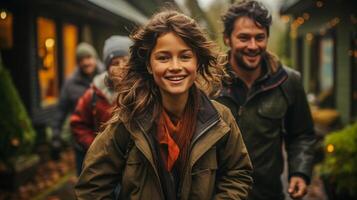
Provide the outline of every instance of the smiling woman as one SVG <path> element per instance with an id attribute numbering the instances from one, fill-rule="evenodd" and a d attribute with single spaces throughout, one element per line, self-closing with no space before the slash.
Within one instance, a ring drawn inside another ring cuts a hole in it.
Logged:
<path id="1" fill-rule="evenodd" d="M 148 67 L 149 72 L 152 73 L 154 79 L 159 88 L 161 94 L 163 106 L 176 115 L 181 116 L 188 98 L 189 89 L 194 82 L 197 76 L 197 56 L 189 46 L 178 36 L 173 31 L 160 36 L 157 40 L 156 47 L 152 50 L 150 58 L 150 64 Z M 172 107 L 170 102 L 176 102 L 181 102 Z"/>
<path id="2" fill-rule="evenodd" d="M 202 30 L 194 20 L 176 11 L 163 11 L 153 16 L 147 25 L 134 32 L 131 36 L 134 43 L 131 48 L 129 63 L 118 75 L 114 82 L 118 93 L 117 104 L 112 117 L 107 124 L 104 131 L 100 133 L 88 151 L 81 176 L 76 187 L 76 192 L 78 199 L 105 199 L 113 195 L 116 185 L 120 185 L 119 199 L 223 199 L 227 198 L 240 199 L 245 199 L 252 181 L 250 175 L 252 170 L 250 161 L 238 127 L 232 115 L 226 107 L 214 101 L 209 100 L 206 94 L 213 93 L 215 88 L 221 84 L 221 78 L 224 74 L 222 63 L 219 62 L 219 55 L 215 50 L 214 44 L 208 40 Z"/>

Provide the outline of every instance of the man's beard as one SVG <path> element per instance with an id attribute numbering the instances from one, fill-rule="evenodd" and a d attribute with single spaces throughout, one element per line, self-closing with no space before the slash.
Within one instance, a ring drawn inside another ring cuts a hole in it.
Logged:
<path id="1" fill-rule="evenodd" d="M 265 51 L 248 52 L 246 53 L 242 51 L 238 51 L 234 53 L 234 58 L 238 67 L 246 71 L 254 71 L 259 67 L 263 57 L 264 57 Z M 260 59 L 256 66 L 252 66 L 246 63 L 243 59 L 243 57 L 244 55 L 249 56 L 256 56 L 260 55 Z"/>

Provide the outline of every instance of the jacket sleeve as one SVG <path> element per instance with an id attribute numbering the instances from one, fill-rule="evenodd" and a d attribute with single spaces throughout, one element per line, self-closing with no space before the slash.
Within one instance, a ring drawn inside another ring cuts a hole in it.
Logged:
<path id="1" fill-rule="evenodd" d="M 246 148 L 240 131 L 231 112 L 227 108 L 222 118 L 228 119 L 226 121 L 229 125 L 231 129 L 229 134 L 222 140 L 221 144 L 218 148 L 219 151 L 218 160 L 219 165 L 217 174 L 218 172 L 216 183 L 216 193 L 213 199 L 233 199 L 242 200 L 247 198 L 249 190 L 251 189 L 252 179 L 251 175 L 252 171 L 252 165 Z"/>
<path id="2" fill-rule="evenodd" d="M 113 199 L 116 186 L 120 183 L 122 172 L 125 166 L 125 143 L 127 142 L 117 138 L 121 138 L 122 134 L 129 134 L 126 130 L 122 125 L 109 125 L 99 134 L 90 147 L 86 155 L 83 166 L 82 172 L 75 187 L 75 193 L 78 200 L 99 199 L 97 200 L 108 199 Z"/>
<path id="3" fill-rule="evenodd" d="M 311 114 L 309 106 L 307 100 L 306 95 L 301 82 L 299 73 L 294 73 L 290 74 L 290 80 L 291 78 L 290 89 L 294 91 L 290 91 L 294 96 L 291 103 L 288 108 L 287 115 L 285 118 L 285 130 L 286 128 L 285 141 L 286 149 L 288 156 L 289 178 L 293 176 L 299 176 L 305 179 L 306 183 L 309 184 L 312 171 L 314 148 L 316 141 L 316 137 L 314 132 L 314 128 Z"/>
<path id="4" fill-rule="evenodd" d="M 70 112 L 70 103 L 68 91 L 68 81 L 66 81 L 61 91 L 61 92 L 58 104 L 56 108 L 56 109 L 52 123 L 53 135 L 56 137 L 60 137 L 61 132 L 63 124 L 67 116 Z"/>
<path id="5" fill-rule="evenodd" d="M 72 133 L 74 136 L 76 142 L 86 149 L 88 149 L 95 137 L 95 126 L 94 121 L 92 101 L 94 90 L 90 87 L 79 100 L 76 107 L 74 112 L 71 116 L 70 121 L 70 125 Z"/>

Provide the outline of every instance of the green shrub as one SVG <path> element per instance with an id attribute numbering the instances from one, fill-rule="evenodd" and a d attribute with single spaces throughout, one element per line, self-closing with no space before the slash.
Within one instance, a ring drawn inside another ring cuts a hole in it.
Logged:
<path id="1" fill-rule="evenodd" d="M 12 167 L 16 159 L 31 152 L 35 137 L 35 133 L 25 108 L 13 83 L 10 75 L 8 71 L 3 67 L 0 58 L 0 128 L 0 163 L 8 167 Z"/>
<path id="2" fill-rule="evenodd" d="M 324 144 L 326 151 L 326 155 L 321 167 L 321 171 L 322 175 L 327 177 L 330 182 L 336 185 L 338 191 L 343 191 L 348 190 L 352 196 L 357 196 L 357 186 L 357 123 L 350 125 L 339 131 L 334 132 L 326 136 L 324 140 Z"/>

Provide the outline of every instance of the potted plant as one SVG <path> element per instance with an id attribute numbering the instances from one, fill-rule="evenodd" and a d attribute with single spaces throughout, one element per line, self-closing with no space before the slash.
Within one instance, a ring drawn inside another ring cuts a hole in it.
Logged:
<path id="1" fill-rule="evenodd" d="M 350 125 L 339 131 L 333 132 L 325 137 L 324 142 L 325 152 L 325 157 L 323 162 L 321 166 L 321 175 L 325 183 L 327 193 L 330 197 L 330 199 L 339 199 L 343 200 L 356 199 L 357 197 L 357 129 L 357 123 L 353 123 L 355 124 Z"/>
<path id="2" fill-rule="evenodd" d="M 0 128 L 0 187 L 13 189 L 26 180 L 34 173 L 28 173 L 35 170 L 35 166 L 39 161 L 39 157 L 31 154 L 35 137 L 35 133 L 25 108 L 12 81 L 10 74 L 2 65 L 1 58 L 0 61 Z"/>

